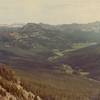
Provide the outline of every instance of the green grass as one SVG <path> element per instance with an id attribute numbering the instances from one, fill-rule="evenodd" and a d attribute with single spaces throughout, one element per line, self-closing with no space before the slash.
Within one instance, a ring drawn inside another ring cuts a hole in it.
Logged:
<path id="1" fill-rule="evenodd" d="M 72 48 L 66 49 L 62 51 L 57 50 L 59 49 L 54 49 L 53 52 L 54 56 L 48 58 L 49 61 L 52 61 L 58 59 L 62 57 L 67 53 L 74 51 L 76 51 L 80 49 L 88 47 L 92 45 L 96 45 L 96 43 L 94 42 L 90 42 L 92 43 L 74 43 L 72 44 Z"/>

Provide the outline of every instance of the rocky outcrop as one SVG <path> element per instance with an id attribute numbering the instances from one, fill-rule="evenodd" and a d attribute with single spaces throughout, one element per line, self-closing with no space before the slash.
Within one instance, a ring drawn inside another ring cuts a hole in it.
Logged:
<path id="1" fill-rule="evenodd" d="M 20 79 L 16 77 L 15 76 L 14 72 L 10 69 L 10 70 L 5 67 L 5 65 L 0 64 L 0 100 L 42 100 L 40 97 L 34 94 L 30 91 L 28 91 L 25 89 L 23 87 L 20 83 L 21 83 Z"/>

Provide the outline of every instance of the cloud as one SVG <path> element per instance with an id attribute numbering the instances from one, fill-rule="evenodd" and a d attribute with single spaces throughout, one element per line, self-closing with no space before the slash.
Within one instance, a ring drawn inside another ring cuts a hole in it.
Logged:
<path id="1" fill-rule="evenodd" d="M 0 22 L 3 23 L 7 23 L 24 22 L 41 22 L 55 24 L 68 23 L 77 22 L 81 23 L 85 23 L 93 21 L 100 20 L 100 16 L 99 12 L 100 8 L 100 0 L 0 0 Z"/>

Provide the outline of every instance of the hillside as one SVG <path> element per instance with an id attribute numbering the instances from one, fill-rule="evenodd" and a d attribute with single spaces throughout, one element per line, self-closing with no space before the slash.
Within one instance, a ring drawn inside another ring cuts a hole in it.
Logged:
<path id="1" fill-rule="evenodd" d="M 67 65 L 66 64 L 70 65 L 73 69 L 79 70 L 83 70 L 83 72 L 89 72 L 89 77 L 91 77 L 99 80 L 100 78 L 100 68 L 99 70 L 100 66 L 99 68 L 100 64 L 100 44 L 92 46 L 91 46 L 77 50 L 68 52 L 69 53 L 64 53 L 66 54 L 62 57 L 60 57 L 54 61 L 58 64 L 59 62 L 59 64 L 63 64 Z"/>
<path id="2" fill-rule="evenodd" d="M 99 98 L 100 84 L 100 82 L 86 78 L 78 76 L 67 74 L 66 75 L 57 73 L 55 75 L 54 73 L 50 74 L 44 73 L 44 77 L 42 71 L 41 74 L 37 73 L 37 75 L 34 71 L 33 75 L 20 70 L 16 70 L 16 74 L 13 68 L 12 70 L 11 68 L 12 67 L 4 64 L 0 64 L 0 100 L 68 100 L 96 100 L 94 99 Z M 41 99 L 42 97 L 44 99 Z M 40 96 L 38 96 L 39 94 Z M 41 98 L 39 97 L 41 96 Z M 96 99 L 98 100 L 100 99 Z"/>
<path id="3" fill-rule="evenodd" d="M 33 71 L 26 71 L 28 72 L 23 71 L 19 70 L 21 71 L 17 71 L 18 75 L 22 77 L 24 81 L 24 83 L 27 83 L 27 80 L 30 84 L 30 87 L 27 88 L 27 85 L 29 84 L 24 84 L 24 87 L 33 91 L 34 91 L 44 99 L 42 100 L 68 100 L 66 99 L 71 100 L 95 100 L 95 99 L 99 100 L 100 99 L 99 94 L 100 88 L 99 89 L 100 85 L 100 82 L 92 79 L 91 78 L 87 78 L 83 76 L 79 75 L 69 74 L 71 73 L 66 73 L 52 72 L 51 70 L 51 72 L 47 70 L 39 71 L 31 70 Z M 98 97 L 99 99 L 97 99 Z"/>
<path id="4" fill-rule="evenodd" d="M 7 64 L 5 65 L 10 65 L 11 68 L 17 72 L 17 74 L 20 78 L 20 80 L 18 79 L 21 83 L 12 82 L 12 78 L 11 80 L 4 79 L 6 74 L 1 75 L 3 80 L 1 80 L 0 85 L 1 83 L 1 88 L 6 91 L 6 94 L 9 94 L 15 98 L 15 100 L 24 100 L 23 97 L 23 93 L 18 94 L 15 89 L 15 93 L 13 94 L 12 90 L 6 90 L 8 89 L 7 85 L 11 84 L 16 88 L 15 84 L 16 84 L 21 87 L 21 89 L 24 91 L 28 94 L 30 90 L 35 97 L 37 97 L 34 95 L 38 95 L 44 100 L 95 100 L 95 99 L 99 100 L 100 92 L 100 82 L 97 80 L 100 80 L 100 67 L 99 69 L 100 63 L 99 65 L 100 59 L 99 61 L 100 55 L 100 39 L 99 41 L 100 33 L 100 22 L 93 22 L 95 23 L 81 24 L 73 24 L 55 25 L 51 25 L 40 23 L 38 24 L 34 23 L 30 23 L 23 25 L 18 25 L 12 26 L 14 25 L 6 26 L 0 26 L 0 63 Z M 4 70 L 8 73 L 9 68 L 4 65 L 0 65 L 2 71 L 2 66 L 4 66 Z M 13 77 L 13 75 L 11 71 L 10 73 L 10 77 Z M 5 84 L 5 80 L 7 84 L 6 86 Z M 21 99 L 20 98 L 22 95 Z"/>

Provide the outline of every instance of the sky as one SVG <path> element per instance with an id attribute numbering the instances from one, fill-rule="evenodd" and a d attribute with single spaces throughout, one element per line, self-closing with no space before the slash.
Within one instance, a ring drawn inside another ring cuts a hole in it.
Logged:
<path id="1" fill-rule="evenodd" d="M 31 22 L 40 23 L 57 24 L 77 23 L 87 23 L 96 21 L 100 21 L 100 0 L 0 0 L 0 24 L 5 24 L 20 23 L 24 23 Z"/>

